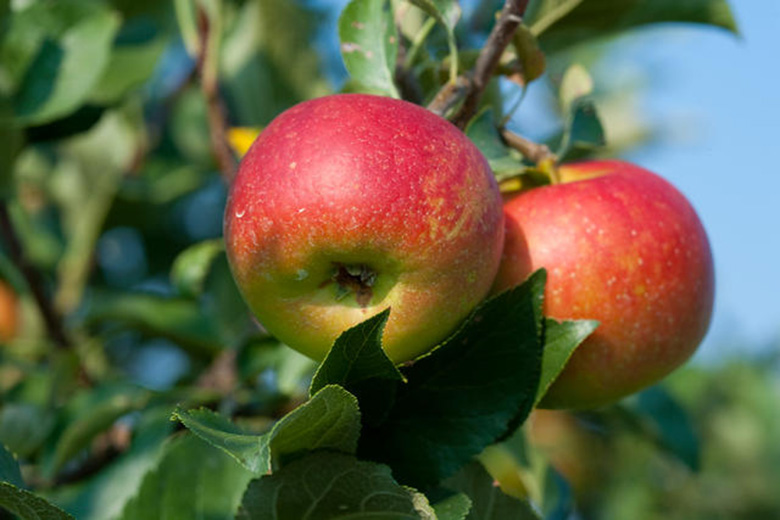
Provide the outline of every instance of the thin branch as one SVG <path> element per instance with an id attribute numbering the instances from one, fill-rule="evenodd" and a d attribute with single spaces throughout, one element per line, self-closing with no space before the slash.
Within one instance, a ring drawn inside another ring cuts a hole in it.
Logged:
<path id="1" fill-rule="evenodd" d="M 209 126 L 211 146 L 221 172 L 226 182 L 230 185 L 237 170 L 237 162 L 228 142 L 229 125 L 225 108 L 219 93 L 217 69 L 217 58 L 218 46 L 213 37 L 212 25 L 205 10 L 201 6 L 197 13 L 198 28 L 200 43 L 196 60 L 196 67 L 207 106 L 207 117 Z"/>
<path id="2" fill-rule="evenodd" d="M 455 85 L 451 81 L 441 89 L 428 108 L 441 116 L 462 98 L 463 103 L 457 114 L 452 119 L 453 123 L 463 129 L 476 112 L 481 98 L 505 49 L 510 42 L 517 28 L 520 24 L 529 0 L 506 0 L 504 7 L 483 48 L 472 71 L 465 75 L 461 75 Z M 466 86 L 458 88 L 458 83 Z"/>
<path id="3" fill-rule="evenodd" d="M 546 160 L 556 161 L 556 157 L 546 145 L 542 144 L 536 143 L 526 138 L 505 129 L 501 129 L 501 135 L 509 146 L 521 152 L 524 157 L 536 164 Z"/>
<path id="4" fill-rule="evenodd" d="M 0 202 L 0 233 L 8 249 L 9 255 L 24 277 L 44 320 L 48 334 L 57 346 L 63 349 L 71 348 L 72 344 L 65 332 L 61 318 L 55 310 L 44 288 L 44 282 L 40 273 L 29 261 L 24 253 L 21 242 L 14 228 L 6 202 Z"/>

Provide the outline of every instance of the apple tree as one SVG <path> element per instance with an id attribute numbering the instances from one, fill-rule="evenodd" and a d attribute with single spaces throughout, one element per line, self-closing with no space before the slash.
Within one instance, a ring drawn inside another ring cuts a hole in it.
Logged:
<path id="1" fill-rule="evenodd" d="M 614 122 L 620 87 L 591 72 L 615 42 L 656 23 L 677 23 L 738 33 L 727 0 L 352 0 L 334 3 L 310 0 L 4 0 L 0 7 L 0 518 L 97 520 L 417 518 L 451 520 L 601 518 L 619 465 L 608 463 L 627 438 L 693 472 L 700 467 L 701 449 L 689 403 L 657 383 L 691 356 L 706 330 L 712 306 L 712 262 L 704 230 L 684 197 L 659 176 L 613 159 L 652 134 L 641 120 Z M 553 115 L 557 130 L 543 137 L 517 111 L 531 103 Z M 509 210 L 545 195 L 557 205 Z M 575 255 L 558 264 L 547 252 L 561 249 Z M 590 206 L 589 185 L 603 204 Z"/>

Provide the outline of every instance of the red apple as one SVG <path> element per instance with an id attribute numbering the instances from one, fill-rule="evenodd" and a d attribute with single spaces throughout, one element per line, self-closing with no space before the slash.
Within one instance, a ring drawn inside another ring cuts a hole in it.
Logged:
<path id="1" fill-rule="evenodd" d="M 462 132 L 447 121 L 412 103 L 381 97 L 355 94 L 329 96 L 302 103 L 281 114 L 261 133 L 244 158 L 230 193 L 226 210 L 224 232 L 229 261 L 242 294 L 263 325 L 284 343 L 315 359 L 322 359 L 341 332 L 391 306 L 391 313 L 383 335 L 384 350 L 395 363 L 407 360 L 425 352 L 448 335 L 488 293 L 500 262 L 504 231 L 500 192 L 484 157 Z"/>
<path id="2" fill-rule="evenodd" d="M 505 204 L 507 233 L 505 251 L 494 289 L 502 290 L 522 282 L 534 269 L 547 268 L 548 280 L 545 295 L 545 314 L 558 319 L 597 319 L 602 324 L 576 351 L 542 400 L 541 408 L 584 408 L 607 404 L 660 380 L 691 356 L 704 336 L 711 318 L 714 289 L 713 263 L 707 236 L 697 215 L 685 197 L 663 178 L 634 165 L 619 161 L 591 161 L 560 167 L 561 183 L 521 192 Z"/>

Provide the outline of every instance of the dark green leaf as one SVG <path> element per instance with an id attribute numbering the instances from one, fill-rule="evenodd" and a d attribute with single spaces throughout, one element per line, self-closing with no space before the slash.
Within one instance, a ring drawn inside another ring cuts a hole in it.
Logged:
<path id="1" fill-rule="evenodd" d="M 328 384 L 338 384 L 357 397 L 366 424 L 376 424 L 384 419 L 394 400 L 398 382 L 403 380 L 403 376 L 387 356 L 381 346 L 382 333 L 391 309 L 386 310 L 346 331 L 339 336 L 313 378 L 310 390 L 311 395 Z"/>
<path id="2" fill-rule="evenodd" d="M 388 0 L 352 0 L 345 8 L 339 20 L 339 35 L 341 43 L 341 53 L 346 67 L 353 79 L 363 86 L 373 91 L 397 98 L 400 97 L 394 82 L 394 75 L 398 45 L 398 37 L 392 12 Z"/>
<path id="3" fill-rule="evenodd" d="M 172 264 L 170 277 L 172 283 L 181 295 L 191 297 L 199 296 L 203 290 L 206 278 L 216 257 L 224 251 L 224 245 L 221 239 L 211 239 L 192 245 L 179 254 Z"/>
<path id="4" fill-rule="evenodd" d="M 300 519 L 306 518 L 335 520 L 353 518 L 372 518 L 389 520 L 416 519 L 424 518 L 415 505 L 411 491 L 394 482 L 389 468 L 375 463 L 360 461 L 349 455 L 324 452 L 317 452 L 295 461 L 278 472 L 251 482 L 243 498 L 240 512 L 237 518 L 243 520 Z"/>
<path id="5" fill-rule="evenodd" d="M 727 0 L 656 0 L 652 1 L 632 0 L 534 0 L 529 5 L 526 15 L 526 20 L 535 35 L 539 36 L 543 48 L 548 52 L 558 51 L 575 44 L 606 36 L 612 33 L 654 23 L 678 22 L 710 25 L 723 28 L 735 33 L 738 29 Z"/>
<path id="6" fill-rule="evenodd" d="M 489 109 L 485 109 L 471 120 L 465 130 L 466 134 L 488 160 L 490 167 L 498 181 L 521 174 L 526 169 L 521 161 L 522 157 L 516 152 L 505 145 L 499 133 L 493 112 Z"/>
<path id="7" fill-rule="evenodd" d="M 527 282 L 488 301 L 476 310 L 463 327 L 444 343 L 403 371 L 409 382 L 399 388 L 395 405 L 385 422 L 375 428 L 366 428 L 361 439 L 360 451 L 362 457 L 389 464 L 400 482 L 417 487 L 427 487 L 452 474 L 486 447 L 510 432 L 522 422 L 530 411 L 534 401 L 541 371 L 542 355 L 542 303 L 546 273 L 538 270 Z"/>
<path id="8" fill-rule="evenodd" d="M 63 2 L 58 6 L 51 7 L 52 12 L 46 16 L 57 16 L 62 10 L 73 10 L 81 12 L 81 16 L 70 16 L 72 24 L 44 35 L 17 91 L 15 102 L 17 115 L 25 124 L 38 124 L 56 119 L 78 108 L 90 94 L 91 90 L 100 78 L 109 60 L 112 42 L 120 24 L 119 15 L 96 4 L 90 4 L 88 11 L 82 6 L 74 7 L 72 2 Z M 39 21 L 34 19 L 23 23 L 33 24 Z M 49 8 L 33 6 L 30 10 Z M 30 15 L 35 18 L 37 12 Z"/>
<path id="9" fill-rule="evenodd" d="M 634 419 L 638 424 L 641 430 L 663 449 L 681 461 L 693 471 L 698 471 L 701 465 L 701 449 L 698 435 L 694 428 L 687 412 L 677 400 L 662 387 L 658 386 L 653 386 L 625 400 L 620 405 L 635 415 Z"/>
<path id="10" fill-rule="evenodd" d="M 8 483 L 19 488 L 23 488 L 25 486 L 18 463 L 14 457 L 6 448 L 3 444 L 0 444 L 0 481 Z"/>
<path id="11" fill-rule="evenodd" d="M 559 150 L 557 154 L 561 161 L 580 159 L 606 145 L 604 130 L 596 111 L 596 107 L 593 101 L 587 98 L 578 98 L 572 102 L 570 114 Z"/>
<path id="12" fill-rule="evenodd" d="M 155 519 L 178 520 L 191 520 L 197 518 L 212 520 L 230 520 L 234 518 L 247 484 L 254 476 L 226 454 L 192 435 L 173 439 L 166 447 L 164 456 L 155 472 L 147 474 L 138 493 L 128 504 L 120 518 L 124 520 L 146 520 Z"/>
<path id="13" fill-rule="evenodd" d="M 433 504 L 434 511 L 438 520 L 465 520 L 467 517 L 472 506 L 472 501 L 465 493 L 454 493 L 447 497 L 440 500 Z"/>
<path id="14" fill-rule="evenodd" d="M 258 333 L 258 328 L 252 319 L 252 315 L 239 291 L 231 272 L 224 250 L 214 258 L 210 269 L 204 281 L 204 290 L 201 296 L 201 307 L 205 316 L 209 316 L 213 319 L 222 344 L 232 348 L 237 347 L 252 335 Z"/>
<path id="15" fill-rule="evenodd" d="M 476 462 L 471 462 L 453 477 L 444 482 L 446 486 L 466 494 L 472 500 L 472 506 L 466 520 L 503 520 L 507 519 L 520 520 L 541 520 L 540 516 L 536 513 L 528 501 L 523 501 L 505 494 L 494 484 L 493 480 L 480 464 Z"/>
<path id="16" fill-rule="evenodd" d="M 571 487 L 562 475 L 556 471 L 554 467 L 548 465 L 544 474 L 544 485 L 543 483 L 544 494 L 542 502 L 542 508 L 545 520 L 567 520 L 571 517 L 574 507 L 574 498 Z"/>
<path id="17" fill-rule="evenodd" d="M 547 318 L 545 322 L 545 342 L 543 354 L 542 372 L 535 405 L 538 403 L 564 368 L 576 348 L 597 328 L 599 323 L 593 320 L 564 321 L 560 322 Z"/>
<path id="18" fill-rule="evenodd" d="M 0 443 L 4 444 L 12 451 L 20 456 L 28 456 L 37 450 L 52 431 L 55 425 L 55 419 L 54 414 L 43 407 L 31 403 L 11 402 L 3 405 L 0 411 Z"/>
<path id="19" fill-rule="evenodd" d="M 0 482 L 0 507 L 16 515 L 21 520 L 75 520 L 74 518 L 46 500 L 26 490 L 17 487 L 7 482 Z"/>

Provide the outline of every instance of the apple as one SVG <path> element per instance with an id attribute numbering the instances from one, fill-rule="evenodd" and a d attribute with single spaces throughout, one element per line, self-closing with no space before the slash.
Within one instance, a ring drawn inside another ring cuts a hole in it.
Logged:
<path id="1" fill-rule="evenodd" d="M 19 317 L 18 312 L 19 303 L 17 295 L 11 286 L 3 280 L 0 280 L 0 343 L 5 343 L 9 342 L 15 337 L 17 333 Z"/>
<path id="2" fill-rule="evenodd" d="M 242 161 L 230 191 L 225 213 L 224 234 L 228 257 L 234 277 L 249 306 L 267 330 L 289 346 L 316 360 L 322 360 L 340 333 L 389 307 L 391 312 L 383 336 L 383 347 L 392 361 L 402 362 L 420 355 L 448 336 L 479 302 L 488 295 L 500 261 L 504 235 L 502 198 L 487 162 L 470 140 L 451 123 L 412 103 L 373 95 L 341 94 L 310 100 L 285 111 L 263 130 Z"/>
<path id="3" fill-rule="evenodd" d="M 541 408 L 589 408 L 613 402 L 663 378 L 692 355 L 708 329 L 713 305 L 714 287 L 713 261 L 705 230 L 691 205 L 677 189 L 656 174 L 626 162 L 612 160 L 583 162 L 559 167 L 560 182 L 521 192 L 507 201 L 504 208 L 507 228 L 505 249 L 494 289 L 499 291 L 518 284 L 536 269 L 546 267 L 548 275 L 544 304 L 545 314 L 556 319 L 599 319 L 598 329 L 580 345 L 540 403 Z"/>

